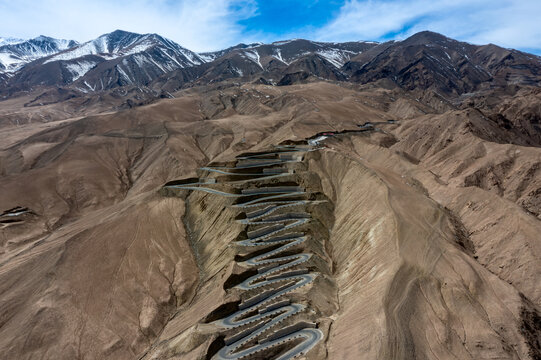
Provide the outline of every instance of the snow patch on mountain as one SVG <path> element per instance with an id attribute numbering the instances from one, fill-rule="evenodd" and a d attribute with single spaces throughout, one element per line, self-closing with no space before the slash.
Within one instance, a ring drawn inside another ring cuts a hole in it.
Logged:
<path id="1" fill-rule="evenodd" d="M 289 65 L 289 63 L 284 60 L 282 56 L 281 51 L 280 49 L 276 49 L 275 52 L 275 53 L 274 57 L 282 62 L 287 65 Z"/>
<path id="2" fill-rule="evenodd" d="M 146 50 L 153 45 L 145 41 L 130 48 L 136 41 L 136 40 L 126 44 L 122 47 L 117 44 L 110 42 L 110 34 L 105 34 L 96 39 L 82 44 L 74 48 L 56 55 L 44 62 L 44 64 L 55 61 L 63 61 L 71 60 L 90 55 L 97 55 L 107 60 L 112 60 L 119 57 L 138 53 Z"/>
<path id="3" fill-rule="evenodd" d="M 132 81 L 128 74 L 123 70 L 121 66 L 117 65 L 116 68 L 122 78 L 129 84 L 133 83 L 132 82 Z"/>
<path id="4" fill-rule="evenodd" d="M 4 65 L 8 71 L 13 68 L 18 64 L 22 62 L 23 60 L 19 58 L 13 56 L 13 54 L 0 52 L 0 64 Z"/>
<path id="5" fill-rule="evenodd" d="M 214 60 L 217 56 L 215 54 L 211 53 L 199 53 L 198 55 L 206 64 L 206 62 L 210 62 Z"/>
<path id="6" fill-rule="evenodd" d="M 344 65 L 344 64 L 351 56 L 349 55 L 355 55 L 359 53 L 345 50 L 334 49 L 330 49 L 322 50 L 315 52 L 324 58 L 336 67 L 339 68 Z"/>
<path id="7" fill-rule="evenodd" d="M 197 54 L 181 47 L 179 45 L 177 51 L 179 52 L 187 58 L 193 63 L 191 64 L 198 65 L 204 63 L 203 59 Z"/>
<path id="8" fill-rule="evenodd" d="M 74 81 L 85 75 L 85 74 L 97 65 L 97 62 L 87 61 L 80 61 L 80 62 L 68 64 L 66 66 L 67 70 L 71 72 L 73 76 L 71 81 Z"/>
<path id="9" fill-rule="evenodd" d="M 287 44 L 297 40 L 298 39 L 290 39 L 292 40 L 277 41 L 272 43 L 272 45 L 274 45 L 278 46 Z"/>
<path id="10" fill-rule="evenodd" d="M 56 61 L 63 61 L 71 60 L 89 55 L 95 55 L 102 54 L 105 59 L 109 60 L 113 59 L 118 56 L 113 55 L 109 55 L 108 47 L 108 43 L 105 35 L 94 40 L 87 42 L 67 51 L 62 52 L 50 58 L 44 62 L 44 64 Z"/>
<path id="11" fill-rule="evenodd" d="M 252 50 L 250 51 L 245 51 L 243 54 L 244 56 L 257 64 L 262 70 L 263 68 L 263 67 L 260 61 L 260 56 L 257 50 Z"/>
<path id="12" fill-rule="evenodd" d="M 153 44 L 148 41 L 144 41 L 124 51 L 115 49 L 116 50 L 112 52 L 111 58 L 116 58 L 122 56 L 129 56 L 129 55 L 141 53 L 149 49 Z"/>
<path id="13" fill-rule="evenodd" d="M 241 69 L 234 67 L 233 66 L 233 70 L 237 75 L 242 77 L 243 75 L 243 71 Z"/>

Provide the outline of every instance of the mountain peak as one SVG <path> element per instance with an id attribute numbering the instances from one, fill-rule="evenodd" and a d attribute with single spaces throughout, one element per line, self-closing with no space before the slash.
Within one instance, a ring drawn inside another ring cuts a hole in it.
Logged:
<path id="1" fill-rule="evenodd" d="M 117 29 L 113 31 L 108 34 L 121 35 L 140 35 L 142 34 L 126 31 L 121 29 Z"/>
<path id="2" fill-rule="evenodd" d="M 10 37 L 0 37 L 0 47 L 3 46 L 8 45 L 12 45 L 23 42 L 26 40 L 18 38 Z"/>
<path id="3" fill-rule="evenodd" d="M 45 41 L 52 40 L 52 38 L 44 35 L 40 35 L 36 37 L 31 40 L 40 41 Z"/>
<path id="4" fill-rule="evenodd" d="M 25 40 L 9 38 L 6 40 L 0 38 L 0 69 L 4 72 L 11 73 L 17 71 L 30 62 L 59 52 L 70 48 L 78 44 L 72 40 L 57 39 L 47 36 L 41 35 L 33 39 Z"/>
<path id="5" fill-rule="evenodd" d="M 105 37 L 117 39 L 128 38 L 139 38 L 145 35 L 141 34 L 122 30 L 115 30 L 115 31 L 101 35 L 100 37 Z"/>
<path id="6" fill-rule="evenodd" d="M 21 42 L 20 45 L 26 44 L 30 44 L 34 47 L 46 47 L 51 50 L 46 51 L 49 54 L 68 49 L 78 44 L 79 43 L 73 40 L 59 39 L 43 35 L 39 35 L 39 36 L 32 39 Z"/>
<path id="7" fill-rule="evenodd" d="M 404 44 L 411 45 L 417 45 L 429 43 L 443 43 L 455 40 L 453 40 L 439 33 L 431 31 L 426 30 L 414 34 L 403 41 Z"/>

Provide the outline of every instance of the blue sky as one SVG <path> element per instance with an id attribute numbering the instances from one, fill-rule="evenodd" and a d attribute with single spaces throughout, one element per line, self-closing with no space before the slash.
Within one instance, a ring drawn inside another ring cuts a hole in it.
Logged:
<path id="1" fill-rule="evenodd" d="M 257 8 L 253 16 L 239 21 L 239 24 L 244 27 L 249 31 L 254 31 L 258 32 L 282 39 L 291 36 L 291 34 L 307 34 L 317 29 L 322 27 L 336 16 L 344 2 L 336 0 L 332 1 L 279 0 L 274 0 L 270 1 L 259 1 L 256 6 Z"/>
<path id="2" fill-rule="evenodd" d="M 108 32 L 118 29 L 142 33 L 159 33 L 194 51 L 205 51 L 221 49 L 242 42 L 268 42 L 292 38 L 304 38 L 322 41 L 343 41 L 364 40 L 383 41 L 391 39 L 403 39 L 420 30 L 432 30 L 456 39 L 478 44 L 494 43 L 506 47 L 510 47 L 541 54 L 541 28 L 538 24 L 541 12 L 541 0 L 317 0 L 313 1 L 299 0 L 66 0 L 0 0 L 0 36 L 27 38 L 43 35 L 86 41 Z"/>

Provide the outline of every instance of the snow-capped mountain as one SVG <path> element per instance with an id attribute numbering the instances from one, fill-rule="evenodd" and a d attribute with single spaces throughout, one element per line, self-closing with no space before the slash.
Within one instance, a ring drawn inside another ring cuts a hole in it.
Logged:
<path id="1" fill-rule="evenodd" d="M 18 43 L 24 42 L 25 40 L 23 39 L 11 37 L 0 37 L 0 46 L 17 44 Z"/>
<path id="2" fill-rule="evenodd" d="M 231 56 L 238 55 L 245 58 L 263 68 L 273 60 L 277 60 L 286 65 L 288 65 L 304 56 L 315 54 L 319 55 L 338 68 L 355 56 L 377 44 L 373 42 L 355 42 L 333 43 L 319 42 L 300 39 L 292 39 L 294 40 L 279 41 L 268 44 L 257 43 L 248 45 L 242 44 L 220 51 L 199 54 L 204 58 L 212 61 L 224 56 L 230 55 Z"/>
<path id="3" fill-rule="evenodd" d="M 199 54 L 206 62 L 210 62 L 216 60 L 216 59 L 225 55 L 235 50 L 250 49 L 264 44 L 259 42 L 257 43 L 247 44 L 241 43 L 237 45 L 224 49 L 217 51 L 211 52 L 207 52 L 199 53 Z"/>
<path id="4" fill-rule="evenodd" d="M 78 44 L 72 40 L 57 39 L 45 36 L 41 36 L 28 40 L 24 40 L 13 38 L 0 38 L 0 72 L 8 73 L 12 73 L 17 71 L 27 64 L 38 59 L 51 55 L 70 48 Z"/>
<path id="5" fill-rule="evenodd" d="M 433 88 L 444 93 L 460 94 L 506 83 L 536 85 L 541 84 L 541 57 L 491 45 L 478 46 L 460 42 L 435 33 L 422 32 L 402 41 L 392 41 L 384 43 L 362 42 L 328 43 L 297 39 L 264 44 L 259 43 L 241 44 L 219 51 L 198 54 L 156 34 L 138 34 L 118 30 L 81 44 L 70 41 L 43 37 L 21 42 L 17 39 L 1 39 L 6 45 L 0 46 L 0 92 L 9 95 L 42 87 L 69 88 L 76 93 L 87 93 L 129 86 L 138 87 L 147 86 L 159 92 L 175 91 L 187 85 L 202 85 L 232 79 L 282 85 L 323 80 L 368 83 L 383 80 L 404 88 Z"/>
<path id="6" fill-rule="evenodd" d="M 20 71 L 10 82 L 19 85 L 23 84 L 27 86 L 40 85 L 69 84 L 77 82 L 76 86 L 85 91 L 93 91 L 134 84 L 139 85 L 146 85 L 161 75 L 174 70 L 201 65 L 205 61 L 197 54 L 184 48 L 172 41 L 155 34 L 139 34 L 117 30 L 50 56 L 31 64 Z"/>
<path id="7" fill-rule="evenodd" d="M 200 77 L 201 81 L 220 81 L 228 78 L 262 76 L 272 82 L 278 82 L 286 73 L 297 72 L 297 78 L 305 78 L 313 76 L 334 80 L 346 77 L 340 74 L 342 65 L 355 56 L 377 45 L 377 43 L 369 42 L 356 42 L 334 43 L 317 42 L 301 39 L 294 39 L 285 41 L 279 41 L 269 44 L 256 43 L 247 45 L 241 44 L 221 51 L 199 54 L 205 59 L 210 60 Z"/>
<path id="8" fill-rule="evenodd" d="M 368 42 L 326 43 L 297 39 L 266 44 L 259 43 L 241 44 L 219 51 L 198 54 L 156 34 L 139 34 L 118 30 L 81 44 L 42 37 L 24 42 L 16 43 L 17 39 L 3 40 L 12 44 L 1 47 L 10 50 L 0 54 L 0 69 L 4 70 L 4 76 L 0 78 L 6 88 L 16 91 L 37 86 L 71 86 L 85 92 L 92 91 L 99 91 L 127 85 L 148 85 L 160 77 L 178 70 L 183 83 L 199 79 L 203 81 L 218 81 L 229 78 L 250 76 L 261 74 L 269 78 L 278 80 L 283 76 L 282 72 L 292 69 L 327 78 L 326 74 L 332 74 L 331 79 L 340 78 L 340 67 L 351 58 L 376 45 Z M 54 40 L 56 46 L 42 47 L 34 51 L 27 45 L 44 40 Z M 24 48 L 25 52 L 16 52 L 20 48 Z"/>
<path id="9" fill-rule="evenodd" d="M 110 60 L 135 54 L 145 52 L 152 48 L 158 46 L 165 56 L 170 58 L 173 62 L 178 62 L 177 66 L 182 67 L 191 66 L 201 64 L 204 60 L 199 55 L 184 48 L 172 41 L 155 34 L 146 34 L 142 35 L 118 30 L 111 33 L 105 34 L 95 39 L 79 45 L 69 50 L 48 58 L 44 63 L 63 60 L 72 60 L 90 55 L 96 55 L 106 60 Z"/>

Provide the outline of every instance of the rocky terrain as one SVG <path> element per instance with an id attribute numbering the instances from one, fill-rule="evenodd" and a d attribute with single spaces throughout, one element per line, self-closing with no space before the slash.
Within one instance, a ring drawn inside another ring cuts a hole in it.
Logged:
<path id="1" fill-rule="evenodd" d="M 541 241 L 541 120 L 540 61 L 536 56 L 491 45 L 474 46 L 425 31 L 401 42 L 332 44 L 297 40 L 267 44 L 241 45 L 215 53 L 195 54 L 157 36 L 118 32 L 30 62 L 8 76 L 1 86 L 0 121 L 0 352 L 6 359 L 234 359 L 238 358 L 375 359 L 541 359 Z M 67 76 L 69 65 L 89 60 L 100 63 L 76 80 Z M 167 67 L 160 62 L 171 55 L 179 65 Z M 110 75 L 110 86 L 90 88 Z M 140 56 L 163 67 L 141 66 Z M 123 70 L 132 82 L 117 82 Z"/>

